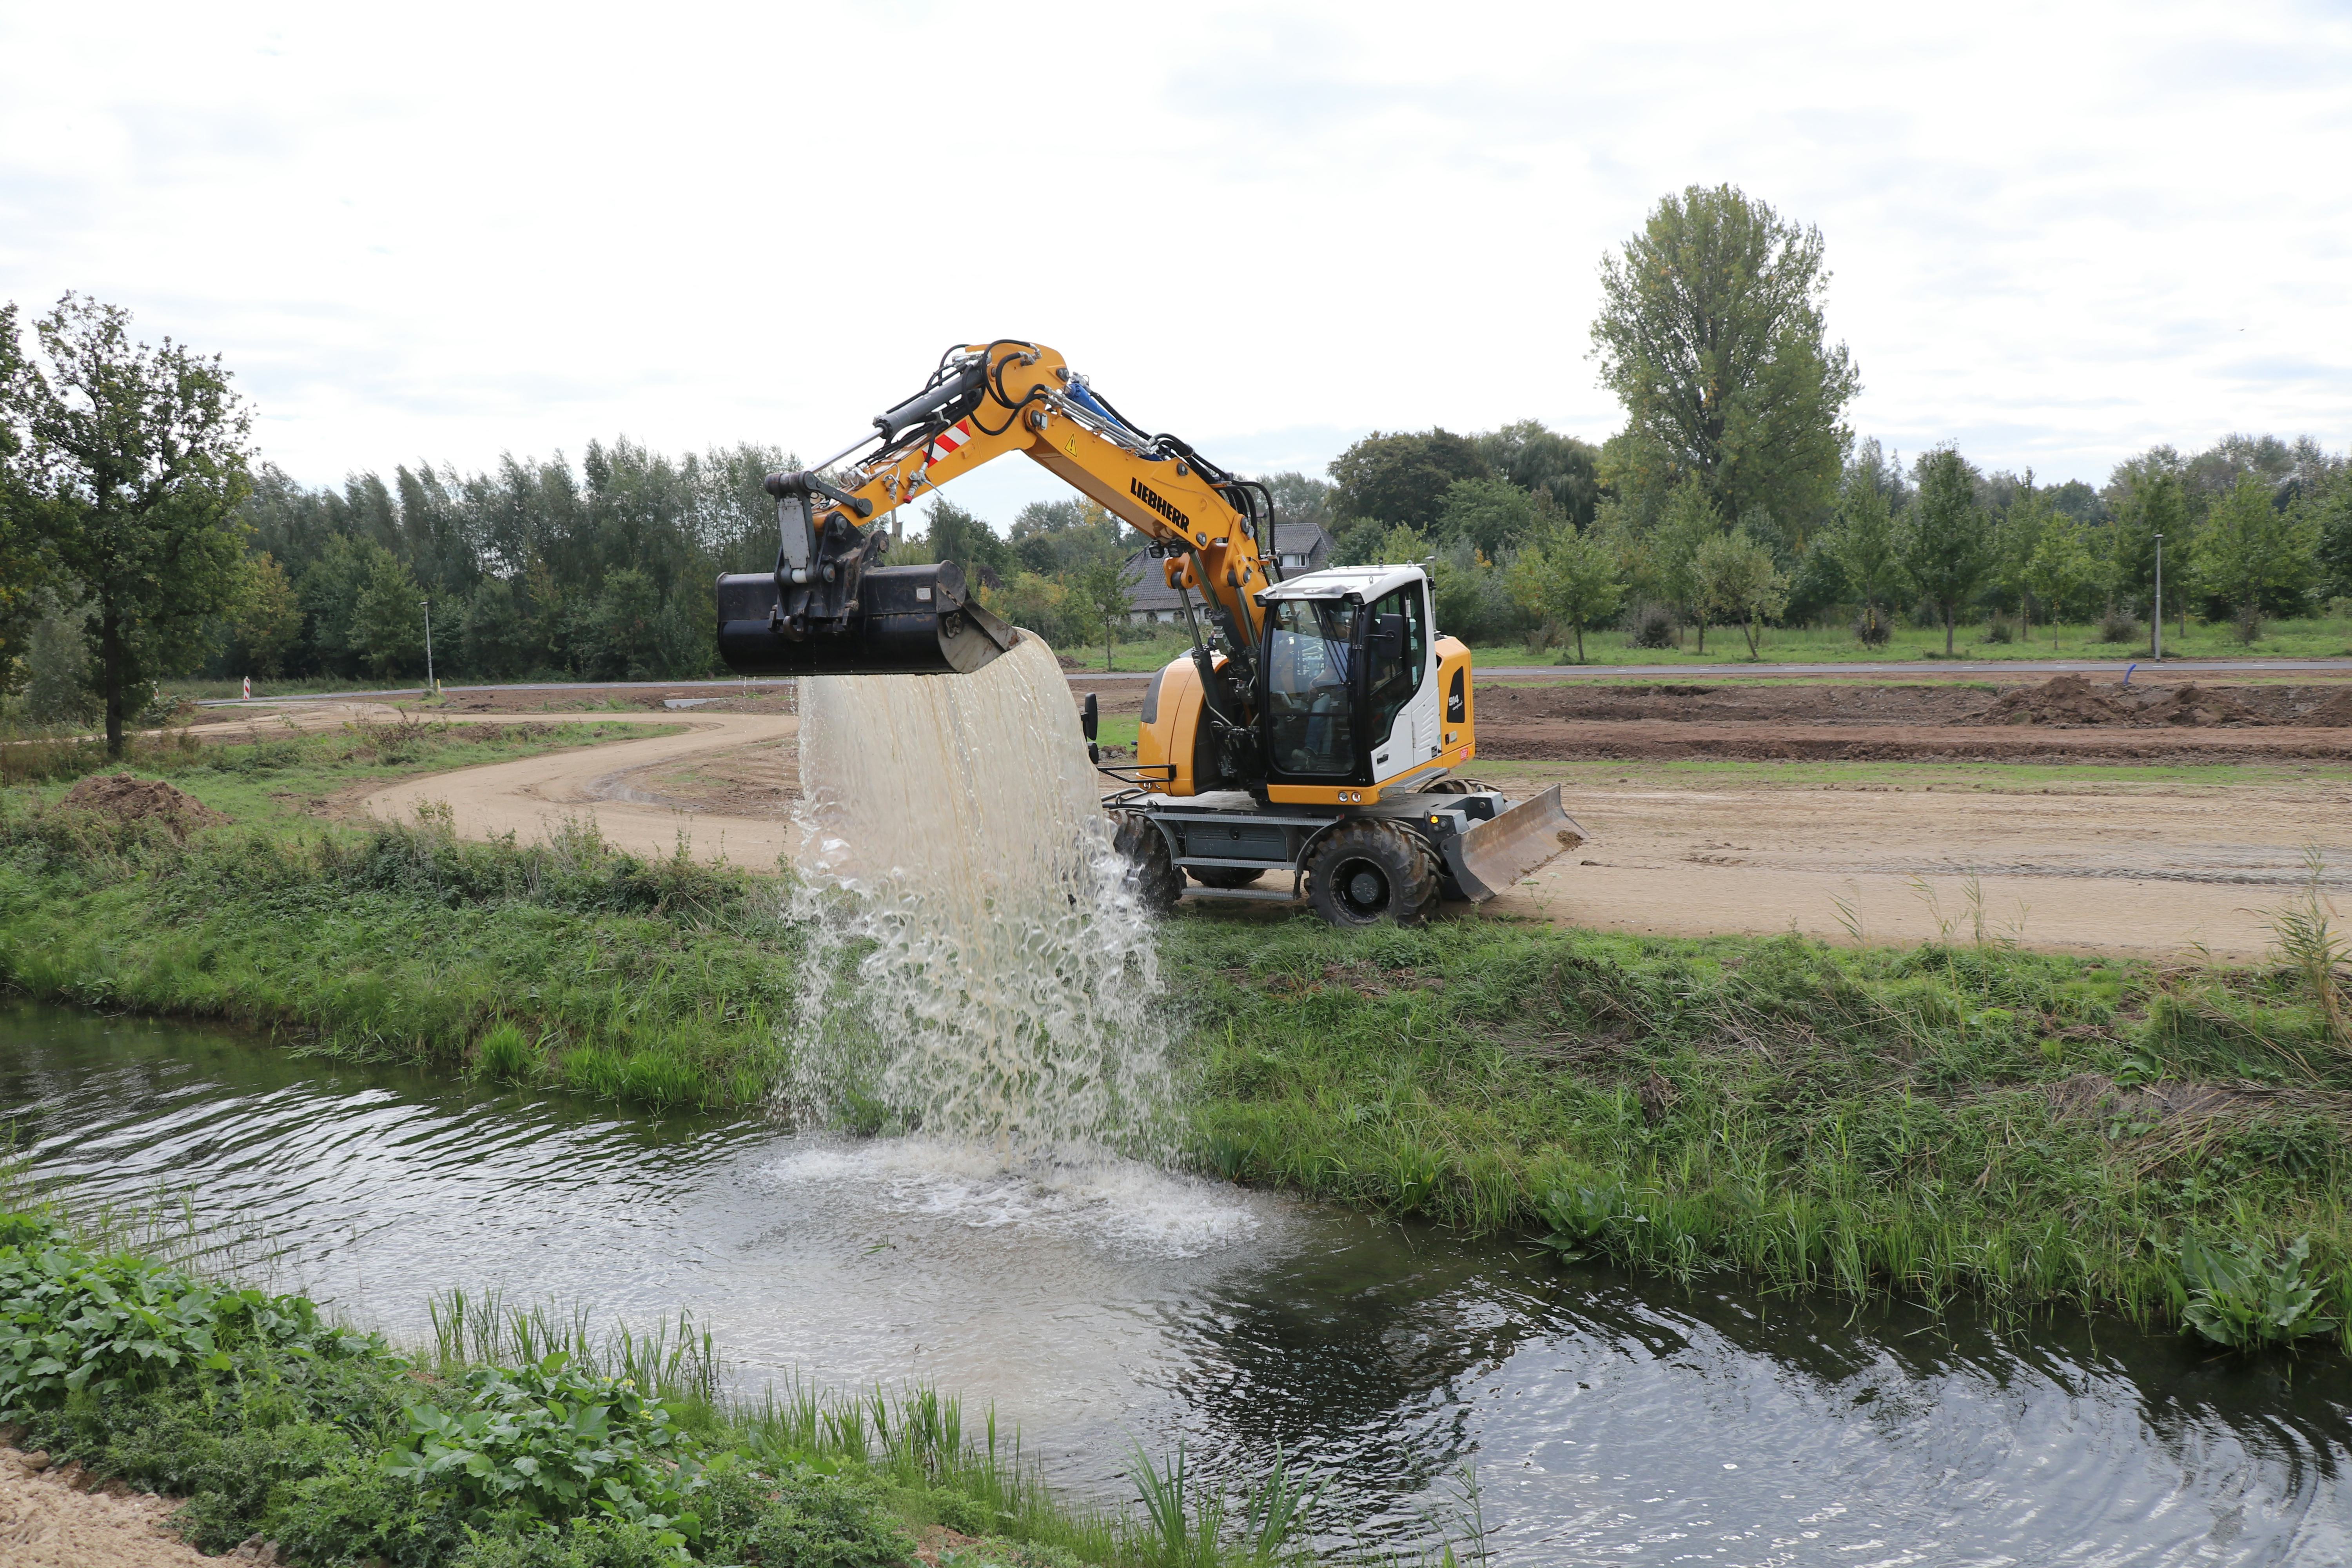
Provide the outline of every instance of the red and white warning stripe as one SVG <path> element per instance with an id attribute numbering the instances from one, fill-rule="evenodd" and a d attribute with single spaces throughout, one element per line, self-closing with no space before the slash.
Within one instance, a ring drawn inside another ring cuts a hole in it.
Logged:
<path id="1" fill-rule="evenodd" d="M 972 437 L 973 432 L 968 416 L 941 433 L 931 444 L 926 452 L 926 468 L 937 464 L 966 444 Z"/>

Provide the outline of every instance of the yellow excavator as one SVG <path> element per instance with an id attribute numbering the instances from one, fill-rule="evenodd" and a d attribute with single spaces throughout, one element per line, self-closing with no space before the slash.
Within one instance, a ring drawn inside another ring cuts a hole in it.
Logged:
<path id="1" fill-rule="evenodd" d="M 1520 805 L 1455 775 L 1476 754 L 1470 650 L 1435 626 L 1429 573 L 1420 564 L 1339 567 L 1286 577 L 1273 551 L 1274 503 L 1268 489 L 1218 467 L 1177 437 L 1136 426 L 1050 347 L 1002 339 L 950 348 L 919 394 L 873 419 L 873 432 L 814 468 L 767 476 L 779 507 L 780 544 L 773 572 L 723 575 L 718 583 L 718 646 L 731 669 L 752 675 L 956 674 L 979 670 L 1022 636 L 982 604 L 955 562 L 891 567 L 882 518 L 996 457 L 1020 451 L 1137 530 L 1183 607 L 1193 647 L 1150 678 L 1133 763 L 1100 768 L 1114 786 L 1104 799 L 1139 897 L 1163 910 L 1185 895 L 1295 901 L 1301 895 L 1337 925 L 1423 921 L 1445 897 L 1483 902 L 1587 837 L 1560 807 L 1559 786 Z M 1081 725 L 1096 761 L 1097 700 L 1088 695 Z M 1255 886 L 1270 872 L 1289 872 L 1289 890 Z"/>

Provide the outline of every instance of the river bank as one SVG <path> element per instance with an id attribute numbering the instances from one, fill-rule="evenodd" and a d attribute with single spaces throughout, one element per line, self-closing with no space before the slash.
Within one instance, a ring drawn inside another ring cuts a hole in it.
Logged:
<path id="1" fill-rule="evenodd" d="M 1493 921 L 1346 935 L 1303 918 L 1190 911 L 1163 928 L 1162 969 L 1186 1094 L 1185 1152 L 1217 1175 L 1482 1231 L 1511 1233 L 1685 1279 L 1730 1269 L 1775 1284 L 1937 1303 L 1960 1291 L 2021 1310 L 2053 1304 L 2119 1311 L 2143 1326 L 2208 1321 L 2272 1287 L 2311 1294 L 2291 1321 L 2236 1333 L 2352 1332 L 2351 1067 L 2338 981 L 2315 971 L 2173 966 L 2021 952 L 1990 938 L 1913 949 L 1834 948 L 1801 939 L 1645 940 Z M 540 844 L 461 842 L 439 821 L 326 828 L 297 819 L 190 830 L 30 799 L 14 791 L 0 819 L 0 982 L 32 998 L 230 1022 L 304 1047 L 654 1106 L 757 1106 L 782 1083 L 801 940 L 773 881 L 679 856 L 646 862 L 573 826 Z"/>
<path id="2" fill-rule="evenodd" d="M 1176 1482 L 1171 1519 L 1064 1506 L 991 1415 L 970 1425 L 957 1399 L 925 1387 L 843 1396 L 795 1386 L 748 1404 L 721 1390 L 716 1349 L 682 1321 L 672 1333 L 591 1332 L 450 1290 L 436 1301 L 434 1346 L 408 1351 L 333 1322 L 305 1297 L 238 1287 L 71 1227 L 62 1216 L 16 1198 L 0 1208 L 0 1446 L 10 1468 L 12 1520 L 28 1550 L 80 1542 L 75 1568 L 159 1568 L 183 1560 L 161 1525 L 206 1554 L 306 1564 L 389 1563 L 404 1568 L 647 1568 L 662 1563 L 822 1564 L 843 1568 L 932 1568 L 946 1560 L 980 1568 L 1223 1568 L 1313 1560 L 1297 1542 L 1300 1500 L 1279 1468 L 1251 1489 L 1253 1537 L 1218 1540 L 1222 1517 Z M 1139 1455 L 1146 1499 L 1158 1494 Z"/>

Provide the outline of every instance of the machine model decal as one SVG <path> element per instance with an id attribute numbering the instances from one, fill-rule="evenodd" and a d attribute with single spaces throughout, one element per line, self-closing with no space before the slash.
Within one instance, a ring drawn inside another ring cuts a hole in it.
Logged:
<path id="1" fill-rule="evenodd" d="M 1181 530 L 1189 528 L 1189 517 L 1139 479 L 1130 479 L 1131 493 L 1145 504 Z"/>

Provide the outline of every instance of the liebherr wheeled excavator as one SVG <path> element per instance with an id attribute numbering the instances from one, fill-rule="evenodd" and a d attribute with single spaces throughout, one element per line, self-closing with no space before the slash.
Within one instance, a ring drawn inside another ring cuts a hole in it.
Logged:
<path id="1" fill-rule="evenodd" d="M 1339 925 L 1426 920 L 1443 897 L 1485 900 L 1585 839 L 1552 789 L 1518 805 L 1455 775 L 1476 753 L 1470 651 L 1434 625 L 1429 574 L 1418 564 L 1345 567 L 1285 577 L 1273 550 L 1273 497 L 1167 434 L 1146 434 L 1047 346 L 1002 339 L 950 348 L 919 394 L 873 419 L 873 432 L 814 468 L 766 478 L 779 506 L 780 545 L 773 572 L 723 575 L 718 584 L 719 646 L 729 667 L 746 675 L 969 674 L 1012 647 L 1022 635 L 984 606 L 956 563 L 888 566 L 883 518 L 996 457 L 1020 451 L 1138 531 L 1182 605 L 1194 647 L 1150 679 L 1133 763 L 1104 767 L 1117 844 L 1146 903 L 1165 910 L 1186 893 L 1291 900 L 1303 889 L 1319 913 Z M 1289 873 L 1289 890 L 1255 886 L 1270 871 Z M 1096 702 L 1089 696 L 1083 728 L 1094 752 Z"/>

